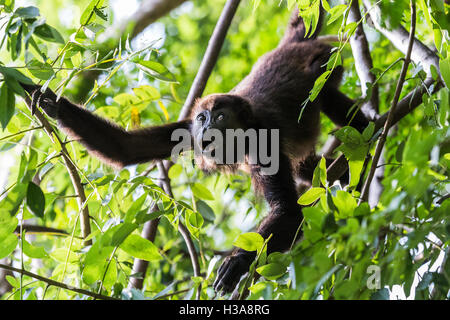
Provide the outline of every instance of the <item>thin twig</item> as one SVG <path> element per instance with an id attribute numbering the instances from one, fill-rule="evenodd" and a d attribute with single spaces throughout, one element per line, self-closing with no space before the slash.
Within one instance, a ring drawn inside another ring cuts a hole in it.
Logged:
<path id="1" fill-rule="evenodd" d="M 395 110 L 397 106 L 404 82 L 410 61 L 411 57 L 412 48 L 414 43 L 414 38 L 416 22 L 416 10 L 415 1 L 411 0 L 411 27 L 409 35 L 409 43 L 404 62 L 402 68 L 400 76 L 397 83 L 396 89 L 390 110 L 387 117 L 383 130 L 376 147 L 374 156 L 372 161 L 372 165 L 365 183 L 362 190 L 360 202 L 367 201 L 369 195 L 369 191 L 370 185 L 375 173 L 381 154 L 383 148 L 386 141 L 387 136 L 393 120 Z"/>
<path id="2" fill-rule="evenodd" d="M 6 140 L 21 134 L 31 131 L 44 128 L 42 127 L 44 126 L 37 126 L 39 127 L 34 127 L 23 130 L 7 136 L 0 138 L 0 141 Z"/>
<path id="3" fill-rule="evenodd" d="M 102 295 L 86 290 L 74 287 L 54 280 L 35 274 L 30 272 L 26 270 L 15 268 L 4 264 L 0 264 L 0 268 L 19 273 L 49 284 L 50 285 L 82 294 L 98 299 L 109 300 L 121 300 L 111 297 Z"/>

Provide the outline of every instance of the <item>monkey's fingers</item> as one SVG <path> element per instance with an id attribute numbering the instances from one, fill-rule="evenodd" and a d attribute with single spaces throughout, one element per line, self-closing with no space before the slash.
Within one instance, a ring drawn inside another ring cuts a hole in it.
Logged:
<path id="1" fill-rule="evenodd" d="M 42 90 L 42 86 L 33 84 L 32 85 L 21 83 L 20 84 L 27 93 L 28 93 L 28 97 L 26 97 L 26 101 L 30 108 L 33 115 L 35 113 L 37 105 L 39 105 L 47 115 L 53 118 L 57 118 L 59 106 L 57 100 L 56 102 L 57 97 L 54 92 L 47 88 L 44 93 Z"/>
<path id="2" fill-rule="evenodd" d="M 242 255 L 234 255 L 227 257 L 223 263 L 220 267 L 217 272 L 217 276 L 213 286 L 216 292 L 221 294 L 228 293 L 232 292 L 239 282 L 241 278 L 248 270 L 249 266 L 249 262 L 247 258 Z"/>
<path id="3" fill-rule="evenodd" d="M 20 82 L 19 83 L 28 95 L 29 96 L 25 98 L 26 102 L 29 106 L 33 115 L 34 115 L 36 108 L 37 101 L 41 94 L 40 92 L 41 86 L 33 84 L 27 84 Z"/>

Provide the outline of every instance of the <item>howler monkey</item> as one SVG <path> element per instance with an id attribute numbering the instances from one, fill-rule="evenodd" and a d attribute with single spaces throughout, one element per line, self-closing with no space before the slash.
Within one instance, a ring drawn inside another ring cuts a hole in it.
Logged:
<path id="1" fill-rule="evenodd" d="M 280 146 L 276 155 L 279 160 L 279 169 L 272 174 L 263 174 L 264 166 L 257 160 L 252 163 L 247 161 L 224 165 L 219 165 L 201 153 L 197 156 L 202 169 L 208 171 L 225 168 L 243 169 L 251 174 L 254 185 L 265 196 L 271 211 L 256 230 L 265 238 L 272 234 L 267 248 L 268 252 L 288 250 L 302 219 L 302 211 L 297 202 L 298 196 L 294 185 L 293 168 L 313 150 L 319 131 L 319 116 L 320 110 L 339 126 L 347 125 L 352 117 L 347 113 L 354 102 L 337 90 L 342 74 L 342 68 L 335 68 L 316 100 L 307 104 L 299 121 L 299 112 L 315 81 L 325 70 L 325 66 L 331 54 L 331 47 L 316 39 L 320 25 L 311 37 L 306 38 L 303 21 L 295 13 L 291 18 L 284 36 L 276 48 L 259 59 L 250 73 L 230 93 L 210 95 L 197 100 L 189 118 L 175 123 L 129 131 L 95 115 L 63 98 L 57 100 L 51 89 L 41 93 L 38 86 L 23 85 L 25 89 L 50 117 L 57 119 L 59 126 L 73 138 L 79 140 L 91 153 L 107 163 L 120 167 L 169 157 L 178 142 L 170 140 L 175 129 L 187 129 L 191 134 L 193 145 L 198 145 L 203 151 L 209 147 L 203 136 L 211 129 L 217 129 L 222 132 L 228 129 L 278 129 Z M 237 248 L 223 263 L 218 270 L 214 286 L 216 291 L 232 292 L 243 273 L 247 271 L 256 254 Z M 361 131 L 368 123 L 363 114 L 357 111 L 350 124 Z"/>

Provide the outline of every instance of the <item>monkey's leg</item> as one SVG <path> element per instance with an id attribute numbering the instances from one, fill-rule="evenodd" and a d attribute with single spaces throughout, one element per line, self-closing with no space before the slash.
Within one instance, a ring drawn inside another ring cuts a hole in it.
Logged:
<path id="1" fill-rule="evenodd" d="M 265 239 L 272 235 L 272 238 L 268 241 L 267 253 L 287 250 L 293 242 L 302 218 L 301 209 L 297 202 L 297 195 L 292 175 L 290 160 L 281 153 L 278 172 L 272 175 L 264 175 L 260 166 L 252 166 L 252 177 L 257 186 L 262 189 L 264 195 L 271 208 L 269 215 L 263 221 L 257 230 Z M 214 284 L 215 291 L 231 292 L 235 287 L 239 281 L 242 275 L 246 273 L 255 257 L 255 252 L 250 252 L 240 249 L 236 249 L 233 254 L 227 257 L 219 269 Z M 300 231 L 297 236 L 301 235 Z"/>
<path id="2" fill-rule="evenodd" d="M 57 120 L 60 128 L 73 138 L 79 140 L 89 151 L 102 160 L 113 165 L 121 167 L 127 165 L 171 157 L 172 150 L 180 141 L 172 141 L 172 133 L 177 129 L 184 129 L 185 136 L 190 139 L 190 119 L 174 123 L 131 131 L 127 131 L 115 124 L 94 114 L 87 110 L 70 102 L 64 98 L 56 101 L 57 97 L 50 89 L 40 94 L 40 86 L 29 86 L 23 85 L 24 89 L 33 97 L 33 102 L 37 102 L 49 116 Z M 185 145 L 185 149 L 190 149 L 191 144 L 189 140 Z"/>
<path id="3" fill-rule="evenodd" d="M 322 111 L 336 124 L 340 126 L 345 126 L 349 124 L 356 129 L 361 132 L 368 124 L 368 120 L 361 111 L 355 108 L 350 111 L 350 108 L 354 105 L 354 101 L 342 93 L 336 88 L 328 86 L 329 87 L 324 87 L 322 92 L 320 96 L 322 108 Z"/>

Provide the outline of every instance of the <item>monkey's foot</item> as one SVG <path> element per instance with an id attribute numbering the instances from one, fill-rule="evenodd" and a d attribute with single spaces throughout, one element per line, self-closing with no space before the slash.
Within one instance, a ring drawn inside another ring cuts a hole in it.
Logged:
<path id="1" fill-rule="evenodd" d="M 231 293 L 239 282 L 242 276 L 248 271 L 251 264 L 255 256 L 253 252 L 237 252 L 227 257 L 219 268 L 217 272 L 217 276 L 213 286 L 216 292 Z"/>

